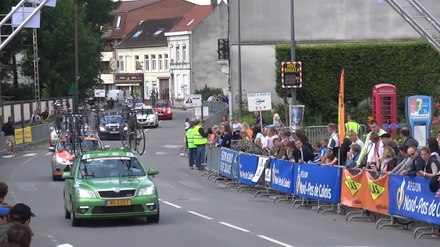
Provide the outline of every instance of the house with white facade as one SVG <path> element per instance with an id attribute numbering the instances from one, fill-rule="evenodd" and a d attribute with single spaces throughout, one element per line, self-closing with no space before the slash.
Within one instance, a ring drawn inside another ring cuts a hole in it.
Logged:
<path id="1" fill-rule="evenodd" d="M 171 82 L 172 98 L 176 100 L 182 100 L 192 92 L 194 92 L 194 88 L 191 84 L 192 78 L 192 57 L 193 49 L 198 49 L 198 47 L 194 47 L 192 43 L 192 31 L 210 14 L 212 9 L 211 5 L 198 5 L 193 7 L 189 13 L 173 28 L 165 34 L 167 38 L 170 51 L 170 66 Z"/>

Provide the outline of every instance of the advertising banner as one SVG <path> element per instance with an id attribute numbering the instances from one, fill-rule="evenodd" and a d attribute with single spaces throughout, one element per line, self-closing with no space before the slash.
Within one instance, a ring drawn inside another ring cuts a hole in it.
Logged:
<path id="1" fill-rule="evenodd" d="M 341 186 L 341 192 L 340 203 L 347 206 L 355 208 L 364 208 L 366 205 L 366 199 L 365 197 L 368 192 L 368 188 L 365 187 L 366 183 L 365 170 L 361 170 L 358 174 L 354 175 L 347 169 L 343 167 L 342 171 Z"/>
<path id="2" fill-rule="evenodd" d="M 258 181 L 263 173 L 265 169 L 265 165 L 269 157 L 262 156 L 258 156 L 258 164 L 256 172 L 252 180 L 254 182 L 258 182 Z"/>
<path id="3" fill-rule="evenodd" d="M 398 215 L 410 218 L 435 224 L 440 224 L 440 198 L 436 197 L 429 189 L 429 179 L 424 177 L 413 177 L 396 175 L 392 174 L 390 177 L 389 186 L 389 213 L 392 215 Z"/>
<path id="4" fill-rule="evenodd" d="M 15 132 L 15 143 L 16 145 L 24 143 L 23 142 L 23 130 L 21 127 L 20 129 L 16 129 L 14 130 Z"/>
<path id="5" fill-rule="evenodd" d="M 271 169 L 270 167 L 272 177 L 271 178 L 270 184 L 270 188 L 274 190 L 286 193 L 293 193 L 293 178 L 294 176 L 293 163 L 288 161 L 277 159 L 275 159 L 271 164 Z"/>
<path id="6" fill-rule="evenodd" d="M 247 94 L 248 104 L 248 110 L 249 112 L 260 111 L 267 111 L 272 109 L 271 93 L 270 92 L 266 92 L 264 93 L 249 93 Z"/>
<path id="7" fill-rule="evenodd" d="M 341 172 L 339 167 L 317 165 L 313 164 L 301 163 L 295 163 L 294 168 L 296 172 L 293 177 L 296 178 L 294 191 L 295 195 L 302 197 L 324 201 L 335 203 L 339 203 L 340 194 L 341 188 Z"/>
<path id="8" fill-rule="evenodd" d="M 31 143 L 32 141 L 32 129 L 29 125 L 28 127 L 26 127 L 23 129 L 24 133 L 24 139 L 25 143 Z"/>
<path id="9" fill-rule="evenodd" d="M 241 153 L 240 155 L 239 162 L 239 182 L 248 185 L 254 185 L 257 183 L 252 181 L 256 173 L 258 164 L 258 156 L 253 155 L 245 153 Z"/>
<path id="10" fill-rule="evenodd" d="M 231 178 L 238 178 L 237 169 L 236 169 L 238 166 L 239 152 L 230 149 L 224 148 L 222 148 L 221 151 L 220 160 L 220 164 L 219 173 L 224 176 Z"/>
<path id="11" fill-rule="evenodd" d="M 389 190 L 388 186 L 389 180 L 389 174 L 385 174 L 380 177 L 376 179 L 369 171 L 365 172 L 366 178 L 368 185 L 369 193 L 366 197 L 366 205 L 365 209 L 382 214 L 388 214 L 389 200 Z"/>
<path id="12" fill-rule="evenodd" d="M 304 105 L 289 105 L 289 109 L 290 125 L 292 131 L 299 129 L 301 129 L 304 117 Z"/>

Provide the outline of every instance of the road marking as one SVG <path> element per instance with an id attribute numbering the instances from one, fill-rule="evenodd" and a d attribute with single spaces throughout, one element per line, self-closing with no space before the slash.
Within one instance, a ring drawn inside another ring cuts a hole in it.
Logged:
<path id="1" fill-rule="evenodd" d="M 4 155 L 3 158 L 11 158 L 17 156 L 15 154 L 12 154 L 8 155 Z"/>
<path id="2" fill-rule="evenodd" d="M 28 154 L 24 154 L 23 157 L 29 157 L 37 155 L 37 153 L 26 153 Z"/>
<path id="3" fill-rule="evenodd" d="M 187 211 L 187 212 L 200 217 L 205 219 L 212 220 L 213 218 L 203 215 L 193 211 Z"/>
<path id="4" fill-rule="evenodd" d="M 229 227 L 240 231 L 249 233 L 250 231 L 246 229 L 242 228 L 239 227 L 225 222 L 220 222 L 222 221 L 218 222 L 221 224 Z"/>
<path id="5" fill-rule="evenodd" d="M 47 151 L 44 151 L 40 153 L 35 155 L 23 162 L 23 165 L 27 164 L 28 162 L 37 157 L 45 153 Z"/>
<path id="6" fill-rule="evenodd" d="M 178 149 L 182 148 L 182 145 L 178 145 L 168 144 L 167 145 L 163 145 L 162 147 L 172 149 Z"/>
<path id="7" fill-rule="evenodd" d="M 279 245 L 286 247 L 294 247 L 294 246 L 287 244 L 277 240 L 271 238 L 263 235 L 256 235 L 259 237 L 266 240 Z"/>
<path id="8" fill-rule="evenodd" d="M 182 209 L 182 207 L 178 205 L 171 203 L 167 201 L 163 201 L 162 199 L 162 202 L 170 206 L 180 209 Z"/>
<path id="9" fill-rule="evenodd" d="M 146 129 L 142 132 L 146 133 L 149 129 Z"/>
<path id="10" fill-rule="evenodd" d="M 54 152 L 49 152 L 44 155 L 48 156 L 54 154 L 52 153 Z"/>
<path id="11" fill-rule="evenodd" d="M 165 152 L 156 152 L 156 155 L 166 155 L 169 153 Z"/>

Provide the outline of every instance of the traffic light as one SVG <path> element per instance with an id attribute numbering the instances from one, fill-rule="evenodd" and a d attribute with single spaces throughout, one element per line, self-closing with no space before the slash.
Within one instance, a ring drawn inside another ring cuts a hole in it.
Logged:
<path id="1" fill-rule="evenodd" d="M 228 60 L 229 58 L 229 40 L 227 39 L 218 39 L 218 51 L 217 49 L 218 55 L 218 60 Z"/>

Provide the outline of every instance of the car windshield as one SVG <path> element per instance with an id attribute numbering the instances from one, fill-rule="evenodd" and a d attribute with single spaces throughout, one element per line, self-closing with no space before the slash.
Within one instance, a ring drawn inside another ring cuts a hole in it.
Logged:
<path id="1" fill-rule="evenodd" d="M 158 107 L 168 107 L 169 106 L 168 102 L 164 101 L 160 101 L 156 102 L 155 106 Z"/>
<path id="2" fill-rule="evenodd" d="M 102 158 L 86 159 L 81 161 L 78 176 L 82 178 L 100 178 L 113 177 L 136 176 L 145 176 L 145 173 L 141 165 L 137 159 L 133 157 L 104 157 Z"/>
<path id="3" fill-rule="evenodd" d="M 123 121 L 123 117 L 119 115 L 110 115 L 108 116 L 103 116 L 105 117 L 101 120 L 105 123 L 122 123 Z"/>
<path id="4" fill-rule="evenodd" d="M 142 115 L 147 114 L 145 115 L 154 114 L 153 109 L 149 108 L 145 109 L 141 109 L 138 111 L 138 115 Z"/>
<path id="5" fill-rule="evenodd" d="M 82 140 L 81 143 L 76 142 L 75 144 L 75 148 L 78 150 L 84 150 L 82 151 L 93 150 L 99 150 L 103 149 L 102 143 L 101 142 L 97 140 L 85 139 L 86 140 Z M 57 149 L 59 151 L 65 151 L 63 150 L 69 151 L 69 152 L 73 150 L 73 143 L 68 140 L 66 141 L 62 141 L 58 142 Z"/>

